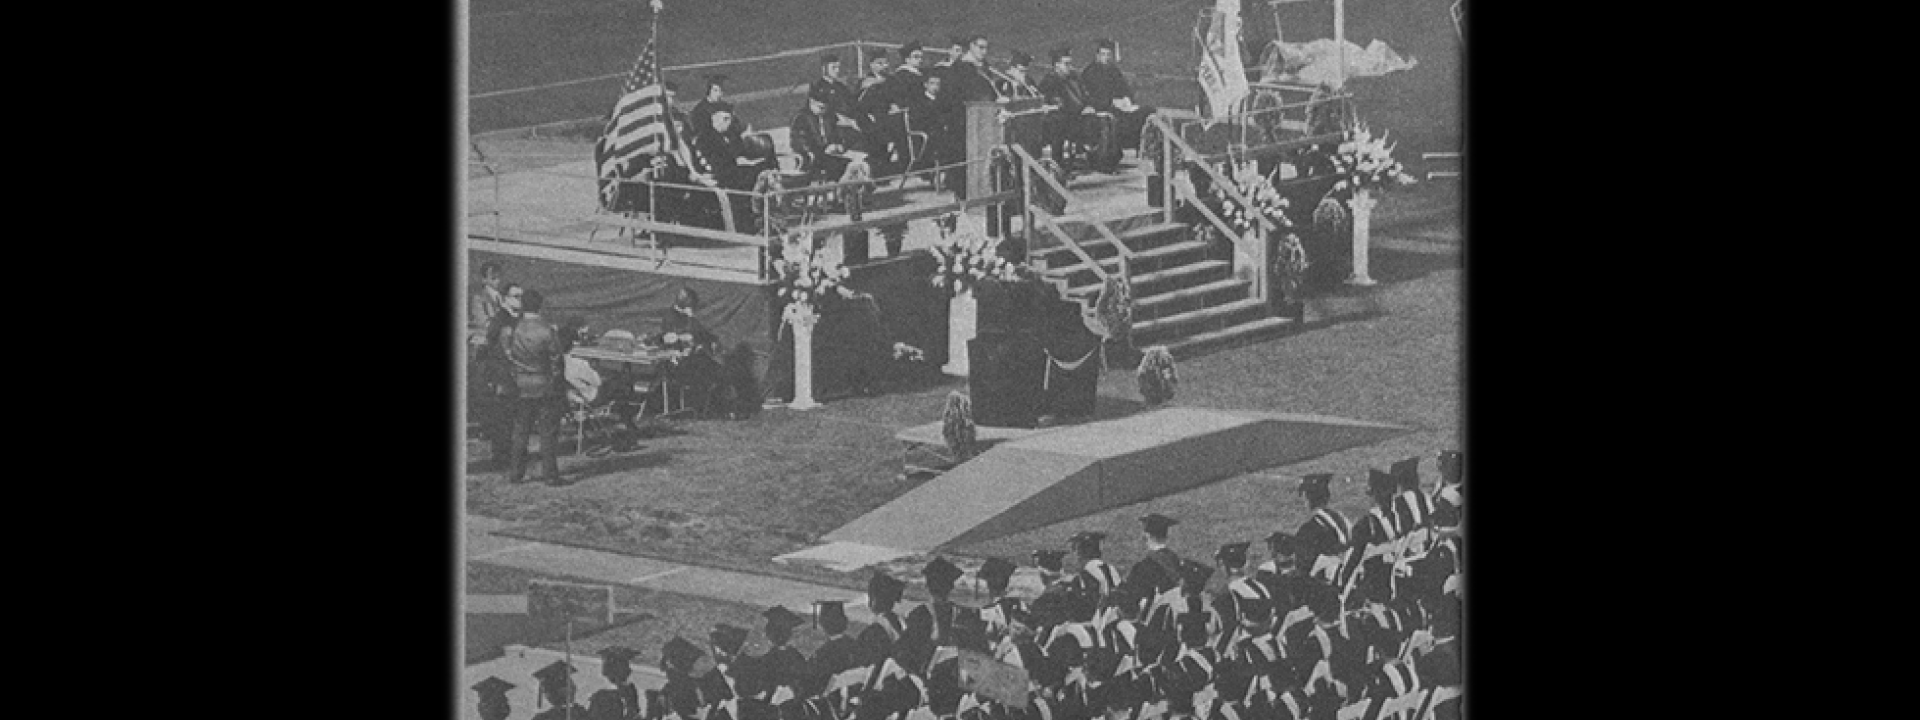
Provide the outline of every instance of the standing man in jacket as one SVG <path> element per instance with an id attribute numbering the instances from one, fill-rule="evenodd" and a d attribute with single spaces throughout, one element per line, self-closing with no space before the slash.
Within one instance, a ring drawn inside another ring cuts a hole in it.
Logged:
<path id="1" fill-rule="evenodd" d="M 565 390 L 556 383 L 561 344 L 557 331 L 540 316 L 545 300 L 537 290 L 528 289 L 523 292 L 521 317 L 507 338 L 504 350 L 513 372 L 517 395 L 514 408 L 510 453 L 511 461 L 508 483 L 523 482 L 528 462 L 527 441 L 537 429 L 541 444 L 541 461 L 546 481 L 553 486 L 561 483 L 557 455 L 558 422 Z"/>

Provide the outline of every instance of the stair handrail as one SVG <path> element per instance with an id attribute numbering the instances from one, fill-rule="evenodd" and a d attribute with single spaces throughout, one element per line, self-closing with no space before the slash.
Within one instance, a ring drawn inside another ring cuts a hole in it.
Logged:
<path id="1" fill-rule="evenodd" d="M 1167 155 L 1171 156 L 1171 148 L 1176 147 L 1187 157 L 1198 160 L 1191 163 L 1207 173 L 1215 188 L 1219 189 L 1231 200 L 1248 209 L 1247 215 L 1253 218 L 1258 235 L 1252 242 L 1236 233 L 1204 203 L 1190 187 L 1179 193 L 1185 196 L 1190 205 L 1201 209 L 1204 216 L 1254 262 L 1251 296 L 1265 303 L 1267 299 L 1266 264 L 1266 238 L 1278 228 L 1263 215 L 1252 211 L 1253 205 L 1224 174 L 1204 160 L 1204 156 L 1183 138 L 1179 136 L 1165 119 L 1156 114 L 1148 116 L 1148 121 L 1155 124 L 1168 148 Z M 1163 169 L 1165 183 L 1170 186 L 1179 185 L 1172 182 L 1176 169 L 1170 166 Z"/>
<path id="2" fill-rule="evenodd" d="M 1070 251 L 1088 265 L 1103 285 L 1111 275 L 1061 226 L 1051 213 L 1037 207 L 1032 200 L 1032 184 L 1030 178 L 1037 176 L 1064 200 L 1064 207 L 1078 205 L 1078 199 L 1055 178 L 1042 170 L 1037 161 L 1025 148 L 1016 143 L 1007 146 L 1020 161 L 1022 177 L 1022 203 L 1024 214 L 1024 231 L 1027 235 L 1028 254 L 1027 259 L 1030 269 L 1035 257 L 1031 251 L 1039 224 L 1044 224 L 1059 238 Z M 1120 278 L 1131 288 L 1132 282 L 1130 267 L 1134 254 L 1103 221 L 1090 218 L 1089 222 L 1102 237 L 1114 245 L 1117 251 Z M 1091 317 L 1094 313 L 1095 294 L 1079 300 L 1084 316 Z M 1068 288 L 1065 277 L 1053 283 L 1064 297 Z"/>

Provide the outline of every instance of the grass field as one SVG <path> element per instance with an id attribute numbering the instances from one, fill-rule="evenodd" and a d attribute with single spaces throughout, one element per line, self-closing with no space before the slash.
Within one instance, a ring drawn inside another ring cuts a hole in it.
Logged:
<path id="1" fill-rule="evenodd" d="M 913 39 L 944 48 L 948 35 L 982 33 L 991 40 L 990 59 L 1000 65 L 1013 50 L 1024 50 L 1045 62 L 1047 48 L 1070 43 L 1077 65 L 1091 61 L 1093 40 L 1110 36 L 1121 44 L 1122 62 L 1143 101 L 1160 106 L 1193 108 L 1203 97 L 1193 77 L 1199 60 L 1191 34 L 1198 11 L 1211 2 L 1152 0 L 668 0 L 661 21 L 660 59 L 667 67 L 770 54 L 782 50 L 862 40 L 897 42 Z M 469 95 L 538 88 L 469 100 L 469 130 L 479 133 L 606 115 L 649 32 L 644 2 L 603 0 L 474 0 L 469 13 Z M 1419 61 L 1416 68 L 1351 83 L 1364 119 L 1403 138 L 1409 154 L 1457 150 L 1459 126 L 1458 42 L 1444 0 L 1366 0 L 1347 3 L 1347 38 L 1363 47 L 1376 38 Z M 819 71 L 813 58 L 797 58 L 667 74 L 683 88 L 683 100 L 695 100 L 704 74 L 721 71 L 734 78 L 728 92 L 738 94 L 810 81 Z M 1304 2 L 1281 7 L 1282 30 L 1289 42 L 1333 36 L 1331 2 Z M 799 97 L 743 104 L 744 118 L 758 127 L 784 126 L 801 104 Z M 1270 35 L 1270 16 L 1249 18 Z"/>

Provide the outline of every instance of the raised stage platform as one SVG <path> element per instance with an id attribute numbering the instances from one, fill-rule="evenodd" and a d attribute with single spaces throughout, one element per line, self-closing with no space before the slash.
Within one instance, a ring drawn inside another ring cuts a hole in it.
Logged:
<path id="1" fill-rule="evenodd" d="M 1128 417 L 1034 432 L 999 444 L 823 537 L 829 544 L 780 558 L 788 562 L 812 562 L 841 568 L 983 541 L 1174 493 L 1256 470 L 1296 463 L 1347 448 L 1374 443 L 1411 431 L 1399 426 L 1326 416 L 1180 408 L 1166 408 Z"/>

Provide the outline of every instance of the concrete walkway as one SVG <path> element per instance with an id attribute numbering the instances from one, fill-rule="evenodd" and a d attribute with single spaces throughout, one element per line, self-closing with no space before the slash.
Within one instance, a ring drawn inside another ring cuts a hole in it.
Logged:
<path id="1" fill-rule="evenodd" d="M 638 587 L 762 607 L 778 604 L 791 608 L 809 608 L 817 600 L 849 600 L 846 610 L 849 619 L 860 624 L 873 620 L 861 592 L 781 578 L 730 571 L 594 550 L 501 537 L 491 534 L 514 523 L 468 514 L 465 523 L 465 561 L 570 577 L 609 585 Z M 470 596 L 469 602 L 499 603 L 493 596 Z"/>

